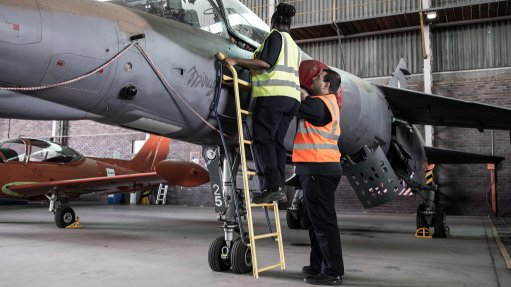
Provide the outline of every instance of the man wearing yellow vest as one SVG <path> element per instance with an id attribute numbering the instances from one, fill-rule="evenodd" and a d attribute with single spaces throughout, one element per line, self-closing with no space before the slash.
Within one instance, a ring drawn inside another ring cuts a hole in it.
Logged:
<path id="1" fill-rule="evenodd" d="M 283 200 L 286 196 L 283 190 L 285 179 L 286 151 L 284 144 L 284 139 L 291 121 L 296 114 L 300 104 L 300 86 L 298 76 L 298 69 L 301 59 L 301 52 L 289 33 L 291 21 L 296 12 L 292 5 L 280 3 L 272 17 L 272 30 L 263 43 L 254 53 L 254 59 L 225 58 L 225 62 L 230 65 L 239 65 L 251 69 L 252 77 L 252 95 L 256 100 L 253 117 L 253 140 L 257 167 L 262 191 L 260 197 L 254 197 L 254 202 L 267 202 Z"/>
<path id="2" fill-rule="evenodd" d="M 335 191 L 343 173 L 340 162 L 341 155 L 337 145 L 340 134 L 340 109 L 335 95 L 341 84 L 341 79 L 338 73 L 330 69 L 323 69 L 318 75 L 313 78 L 310 90 L 312 96 L 306 96 L 302 102 L 297 116 L 299 120 L 298 127 L 294 142 L 292 159 L 296 166 L 295 172 L 298 176 L 303 189 L 305 213 L 305 223 L 309 231 L 309 237 L 311 242 L 310 265 L 302 267 L 302 272 L 305 276 L 305 282 L 316 285 L 341 285 L 344 272 L 340 237 L 335 208 Z"/>

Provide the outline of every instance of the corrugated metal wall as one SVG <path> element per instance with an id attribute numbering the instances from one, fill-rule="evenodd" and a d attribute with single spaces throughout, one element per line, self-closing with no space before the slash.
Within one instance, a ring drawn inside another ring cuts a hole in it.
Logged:
<path id="1" fill-rule="evenodd" d="M 330 23 L 334 21 L 345 21 L 373 17 L 419 10 L 419 0 L 317 0 L 313 1 L 309 0 L 295 0 L 293 1 L 283 1 L 294 5 L 298 11 L 294 21 L 295 25 L 312 25 L 320 23 Z"/>
<path id="2" fill-rule="evenodd" d="M 378 16 L 408 12 L 413 11 L 418 11 L 420 7 L 420 3 L 419 0 L 336 0 L 337 21 L 345 21 Z M 311 3 L 315 1 L 307 1 Z"/>
<path id="3" fill-rule="evenodd" d="M 275 0 L 241 0 L 240 2 L 242 3 L 259 16 L 264 22 L 269 23 L 268 18 L 272 16 L 268 14 L 268 6 L 270 2 Z"/>
<path id="4" fill-rule="evenodd" d="M 448 7 L 460 5 L 465 5 L 476 4 L 494 2 L 496 1 L 488 0 L 431 0 L 431 7 L 433 8 Z"/>
<path id="5" fill-rule="evenodd" d="M 436 28 L 432 30 L 433 72 L 504 67 L 511 67 L 511 21 L 442 28 Z M 346 65 L 345 70 L 361 77 L 369 77 L 390 76 L 401 57 L 405 58 L 412 73 L 422 73 L 422 57 L 420 31 L 357 38 L 343 40 Z M 297 14 L 294 25 L 310 25 L 331 22 L 334 9 L 339 19 L 346 20 L 410 11 L 415 11 L 419 9 L 419 0 L 290 0 L 286 1 L 296 6 Z M 301 48 L 310 55 L 321 60 L 330 65 L 342 68 L 342 60 L 338 41 L 328 41 L 315 43 L 301 44 Z M 487 0 L 432 0 L 432 5 L 439 7 L 490 2 Z M 260 15 L 267 17 L 267 5 L 270 0 L 241 0 Z"/>
<path id="6" fill-rule="evenodd" d="M 422 69 L 422 62 L 420 40 L 420 34 L 418 31 L 395 34 L 383 35 L 343 40 L 342 43 L 345 53 L 346 68 L 342 67 L 341 59 L 341 50 L 338 41 L 333 41 L 302 44 L 300 46 L 303 50 L 314 58 L 318 59 L 330 65 L 342 68 L 348 72 L 361 77 L 366 77 L 389 76 L 394 70 L 400 59 L 404 58 L 407 62 L 410 72 L 415 73 L 421 73 Z"/>
<path id="7" fill-rule="evenodd" d="M 505 22 L 489 23 L 446 28 L 436 29 L 432 31 L 432 40 L 434 56 L 433 59 L 433 71 L 448 71 L 504 67 L 511 67 L 511 21 Z"/>
<path id="8" fill-rule="evenodd" d="M 323 23 L 330 23 L 334 21 L 345 21 L 406 12 L 419 10 L 419 0 L 285 0 L 280 2 L 290 3 L 295 6 L 297 13 L 294 19 L 294 25 L 313 25 Z M 260 7 L 266 6 L 269 0 L 242 0 L 240 1 L 255 12 L 266 21 L 267 14 L 258 14 L 262 12 L 266 13 L 267 9 L 263 8 L 260 12 Z M 253 10 L 254 6 L 257 10 Z"/>

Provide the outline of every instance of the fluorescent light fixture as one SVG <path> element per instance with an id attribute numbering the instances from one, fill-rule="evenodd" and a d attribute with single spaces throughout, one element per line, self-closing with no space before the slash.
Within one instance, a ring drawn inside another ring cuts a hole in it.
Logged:
<path id="1" fill-rule="evenodd" d="M 426 16 L 428 20 L 433 20 L 437 18 L 437 12 L 435 11 L 430 11 L 432 12 L 428 12 L 427 11 Z"/>

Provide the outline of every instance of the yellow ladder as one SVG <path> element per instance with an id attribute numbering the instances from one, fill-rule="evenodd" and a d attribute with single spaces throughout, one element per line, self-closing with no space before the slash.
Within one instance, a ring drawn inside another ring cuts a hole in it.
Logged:
<path id="1" fill-rule="evenodd" d="M 237 119 L 237 124 L 238 132 L 242 172 L 244 195 L 247 214 L 247 223 L 249 231 L 249 240 L 250 244 L 253 275 L 255 279 L 259 279 L 259 273 L 268 270 L 279 267 L 285 271 L 285 261 L 280 221 L 278 206 L 277 202 L 258 204 L 252 203 L 250 199 L 249 183 L 248 176 L 255 176 L 256 172 L 248 170 L 245 149 L 245 145 L 252 145 L 252 140 L 245 140 L 243 126 L 243 117 L 251 115 L 250 112 L 241 108 L 240 101 L 239 88 L 251 89 L 251 84 L 238 78 L 237 72 L 233 66 L 227 65 L 233 77 L 223 76 L 223 84 L 233 87 L 234 91 Z M 280 262 L 276 264 L 260 268 L 258 266 L 256 252 L 256 247 L 255 240 L 272 237 L 277 241 L 279 252 Z M 274 212 L 275 222 L 277 231 L 275 232 L 258 235 L 254 234 L 252 214 L 252 209 L 257 207 L 268 208 L 273 208 Z M 221 52 L 216 55 L 221 62 L 226 58 Z"/>

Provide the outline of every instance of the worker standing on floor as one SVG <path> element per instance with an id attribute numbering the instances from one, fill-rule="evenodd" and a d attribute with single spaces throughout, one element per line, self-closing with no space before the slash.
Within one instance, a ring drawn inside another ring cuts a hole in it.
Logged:
<path id="1" fill-rule="evenodd" d="M 261 186 L 261 197 L 254 197 L 255 202 L 267 202 L 283 200 L 286 196 L 283 189 L 285 180 L 286 150 L 284 146 L 284 139 L 291 121 L 296 114 L 300 104 L 300 86 L 298 76 L 298 69 L 301 59 L 301 52 L 289 33 L 292 18 L 296 12 L 292 5 L 280 3 L 271 18 L 272 30 L 263 43 L 254 53 L 254 59 L 225 58 L 225 62 L 229 65 L 239 65 L 251 69 L 252 77 L 252 95 L 256 100 L 253 117 L 253 140 L 255 159 Z"/>
<path id="2" fill-rule="evenodd" d="M 304 193 L 305 224 L 309 231 L 309 236 L 311 244 L 310 265 L 303 267 L 302 272 L 306 276 L 304 282 L 315 285 L 341 285 L 344 269 L 340 238 L 335 207 L 335 192 L 342 175 L 342 170 L 340 162 L 341 154 L 338 148 L 338 140 L 340 136 L 340 110 L 336 95 L 341 83 L 340 75 L 331 69 L 324 69 L 313 78 L 310 88 L 311 97 L 304 93 L 302 101 L 298 114 L 299 123 L 293 146 L 293 161 L 296 165 L 295 171 L 299 178 Z"/>

